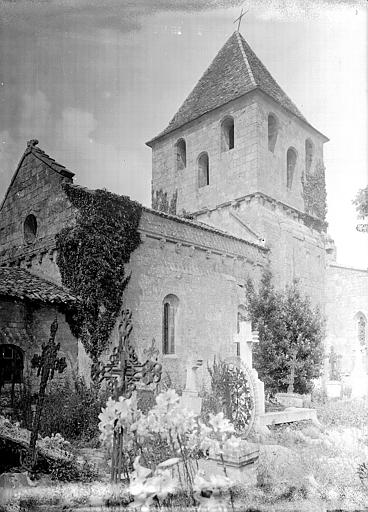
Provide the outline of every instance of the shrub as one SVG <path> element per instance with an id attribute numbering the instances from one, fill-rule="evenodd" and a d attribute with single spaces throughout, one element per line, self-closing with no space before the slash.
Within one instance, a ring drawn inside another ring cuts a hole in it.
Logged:
<path id="1" fill-rule="evenodd" d="M 86 461 L 82 464 L 78 464 L 78 463 L 75 457 L 70 460 L 57 460 L 49 462 L 48 469 L 51 479 L 64 482 L 71 482 L 75 481 L 86 482 L 90 482 L 96 479 L 97 475 L 97 472 L 93 465 Z"/>
<path id="2" fill-rule="evenodd" d="M 98 437 L 98 415 L 106 399 L 106 392 L 101 392 L 97 386 L 92 384 L 89 389 L 82 378 L 78 378 L 72 383 L 66 381 L 60 386 L 51 388 L 45 399 L 40 430 L 41 435 L 45 435 L 49 436 L 55 433 L 59 433 L 68 440 L 77 441 L 90 441 Z"/>
<path id="3" fill-rule="evenodd" d="M 209 413 L 217 414 L 223 412 L 226 418 L 234 424 L 236 430 L 244 432 L 245 428 L 250 424 L 254 406 L 254 402 L 251 395 L 251 389 L 247 377 L 243 371 L 235 366 L 222 361 L 217 361 L 214 357 L 213 366 L 207 366 L 211 381 L 211 393 L 206 392 L 203 397 L 202 416 L 205 420 Z"/>
<path id="4" fill-rule="evenodd" d="M 259 342 L 254 351 L 254 365 L 268 392 L 287 391 L 289 386 L 299 393 L 310 392 L 313 386 L 312 381 L 320 376 L 323 360 L 323 343 L 324 321 L 318 309 L 312 308 L 309 298 L 302 295 L 296 282 L 283 292 L 276 291 L 272 283 L 272 275 L 270 271 L 266 271 L 262 278 L 259 290 L 256 291 L 252 282 L 248 280 L 247 287 L 247 300 L 253 326 L 259 330 Z M 292 378 L 293 368 L 296 374 Z"/>
<path id="5" fill-rule="evenodd" d="M 39 434 L 43 436 L 51 436 L 58 433 L 70 441 L 91 442 L 98 443 L 98 415 L 106 401 L 107 392 L 101 390 L 95 385 L 88 387 L 83 379 L 77 377 L 74 382 L 66 381 L 60 384 L 52 383 L 47 389 L 43 407 Z M 31 394 L 29 384 L 25 382 L 15 407 L 15 413 L 13 419 L 19 421 L 23 428 L 32 429 L 32 421 L 31 404 L 36 404 L 37 396 Z"/>

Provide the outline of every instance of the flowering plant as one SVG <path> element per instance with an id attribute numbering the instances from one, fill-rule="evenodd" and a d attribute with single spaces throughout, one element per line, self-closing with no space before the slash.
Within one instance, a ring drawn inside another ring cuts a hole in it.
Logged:
<path id="1" fill-rule="evenodd" d="M 205 489 L 211 494 L 232 487 L 223 462 L 224 476 L 212 475 L 207 480 L 199 473 L 195 469 L 195 462 L 199 456 L 221 455 L 227 451 L 235 451 L 239 448 L 240 440 L 234 436 L 234 427 L 221 411 L 218 415 L 210 414 L 208 424 L 203 423 L 193 412 L 182 408 L 179 395 L 172 388 L 156 396 L 156 405 L 145 415 L 137 407 L 136 396 L 129 399 L 121 397 L 116 402 L 110 398 L 99 416 L 100 438 L 106 446 L 111 447 L 114 432 L 123 432 L 125 454 L 130 450 L 134 453 L 133 470 L 129 489 L 137 504 L 145 511 L 154 500 L 163 499 L 176 490 L 179 484 L 183 489 L 188 488 L 193 501 Z M 167 447 L 163 459 L 152 465 L 147 462 L 153 459 L 148 449 L 152 440 L 158 440 Z M 140 458 L 144 461 L 151 468 L 140 466 Z"/>

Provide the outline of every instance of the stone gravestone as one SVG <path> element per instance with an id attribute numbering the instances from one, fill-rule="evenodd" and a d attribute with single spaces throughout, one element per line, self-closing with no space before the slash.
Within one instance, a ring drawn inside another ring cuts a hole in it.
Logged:
<path id="1" fill-rule="evenodd" d="M 193 411 L 198 416 L 201 412 L 202 402 L 202 398 L 199 396 L 197 378 L 197 369 L 203 365 L 203 360 L 198 359 L 188 363 L 187 367 L 186 378 L 186 385 L 181 397 L 181 401 L 180 402 L 183 408 Z"/>
<path id="2" fill-rule="evenodd" d="M 239 355 L 242 362 L 250 369 L 252 380 L 255 390 L 255 396 L 256 422 L 257 424 L 257 417 L 265 413 L 265 404 L 264 383 L 258 378 L 258 373 L 254 367 L 253 369 L 253 361 L 252 356 L 253 344 L 259 342 L 258 333 L 257 331 L 252 331 L 251 321 L 241 321 L 239 324 L 239 333 L 236 334 L 234 341 L 239 348 Z"/>

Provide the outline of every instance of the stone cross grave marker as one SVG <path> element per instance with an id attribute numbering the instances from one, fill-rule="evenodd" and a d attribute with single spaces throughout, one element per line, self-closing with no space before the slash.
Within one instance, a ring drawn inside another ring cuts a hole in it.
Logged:
<path id="1" fill-rule="evenodd" d="M 265 413 L 265 405 L 264 384 L 258 377 L 258 373 L 254 367 L 253 369 L 253 361 L 252 356 L 253 344 L 259 342 L 259 335 L 257 330 L 252 330 L 252 325 L 250 321 L 241 321 L 239 324 L 239 331 L 236 335 L 234 341 L 239 348 L 239 355 L 241 362 L 247 366 L 251 372 L 252 378 L 254 384 L 256 395 L 255 399 L 256 403 L 256 415 L 258 416 Z"/>

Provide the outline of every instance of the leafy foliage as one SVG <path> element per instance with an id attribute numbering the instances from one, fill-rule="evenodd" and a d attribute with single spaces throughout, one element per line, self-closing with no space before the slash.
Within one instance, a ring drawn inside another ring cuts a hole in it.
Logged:
<path id="1" fill-rule="evenodd" d="M 80 210 L 75 225 L 64 228 L 56 237 L 58 255 L 57 260 L 62 279 L 62 283 L 81 299 L 77 311 L 69 313 L 68 320 L 73 334 L 82 340 L 86 350 L 95 361 L 107 347 L 110 333 L 113 327 L 121 305 L 123 291 L 128 280 L 125 274 L 125 265 L 129 260 L 131 253 L 139 246 L 140 238 L 137 230 L 141 214 L 141 205 L 124 196 L 119 196 L 104 190 L 90 191 L 64 183 L 64 189 L 73 206 Z"/>
<path id="2" fill-rule="evenodd" d="M 327 212 L 327 196 L 325 180 L 325 168 L 322 162 L 319 161 L 316 165 L 314 173 L 310 173 L 308 172 L 304 174 L 302 182 L 303 190 L 303 195 L 306 213 L 317 217 L 325 221 Z"/>
<path id="3" fill-rule="evenodd" d="M 166 193 L 161 189 L 154 191 L 152 189 L 152 208 L 156 210 L 171 214 L 176 215 L 177 211 L 177 201 L 178 193 L 176 189 L 173 194 L 170 200 L 169 200 L 167 191 Z"/>
<path id="4" fill-rule="evenodd" d="M 252 399 L 250 387 L 244 372 L 240 369 L 228 364 L 221 360 L 217 362 L 215 357 L 211 368 L 208 364 L 207 368 L 211 379 L 211 389 L 212 393 L 205 396 L 205 401 L 204 408 L 216 414 L 223 412 L 226 418 L 233 423 L 236 430 L 243 430 L 249 424 L 254 404 Z"/>
<path id="5" fill-rule="evenodd" d="M 68 460 L 60 460 L 50 461 L 48 471 L 50 474 L 52 480 L 56 480 L 60 482 L 74 482 L 78 481 L 83 482 L 91 482 L 95 480 L 97 476 L 97 472 L 93 465 L 86 461 L 82 464 L 78 463 L 75 455 L 72 459 Z"/>
<path id="6" fill-rule="evenodd" d="M 353 203 L 356 207 L 357 212 L 359 217 L 362 218 L 368 217 L 368 185 L 366 188 L 359 190 L 359 191 L 356 197 L 353 202 Z"/>
<path id="7" fill-rule="evenodd" d="M 308 297 L 303 297 L 296 282 L 284 292 L 276 291 L 272 283 L 272 275 L 270 271 L 266 271 L 263 276 L 258 293 L 249 279 L 247 285 L 247 298 L 252 321 L 259 331 L 259 342 L 254 351 L 254 365 L 263 381 L 268 392 L 286 391 L 289 383 L 292 366 L 293 357 L 295 353 L 295 376 L 294 387 L 296 392 L 305 393 L 312 389 L 312 379 L 319 377 L 323 360 L 323 344 L 324 321 L 318 309 L 313 310 Z"/>
<path id="8" fill-rule="evenodd" d="M 53 384 L 45 397 L 40 428 L 40 434 L 44 436 L 51 436 L 58 434 L 71 441 L 92 442 L 98 443 L 98 415 L 107 397 L 107 392 L 98 389 L 95 384 L 88 388 L 83 379 L 79 378 L 73 382 L 65 381 L 61 384 Z M 16 397 L 14 406 L 13 419 L 20 422 L 21 426 L 30 430 L 32 426 L 32 416 L 31 405 L 36 403 L 37 395 L 31 394 L 31 386 L 28 381 L 23 384 L 20 395 Z"/>
<path id="9" fill-rule="evenodd" d="M 97 443 L 98 429 L 98 415 L 106 399 L 107 392 L 100 391 L 95 384 L 88 388 L 83 379 L 77 379 L 74 383 L 64 382 L 62 386 L 58 385 L 49 391 L 45 399 L 41 425 L 41 434 L 49 436 L 56 433 L 60 433 L 64 437 L 71 441 L 79 441 L 90 442 L 94 439 Z"/>

